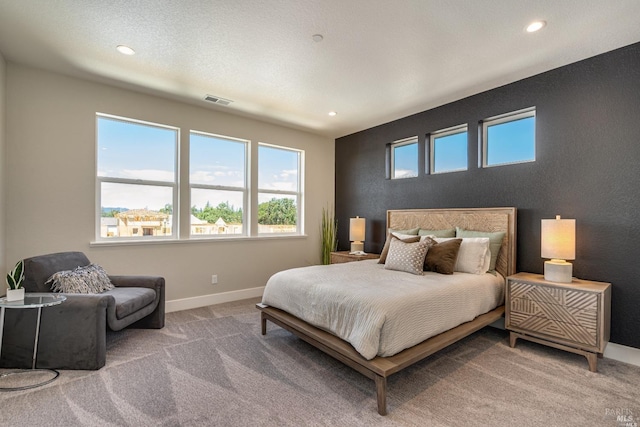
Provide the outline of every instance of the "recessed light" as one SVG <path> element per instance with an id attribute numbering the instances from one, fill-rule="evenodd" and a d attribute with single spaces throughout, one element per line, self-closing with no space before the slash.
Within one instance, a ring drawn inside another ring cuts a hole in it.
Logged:
<path id="1" fill-rule="evenodd" d="M 333 111 L 331 111 L 327 114 L 330 116 L 332 116 L 332 117 L 337 115 L 337 112 Z"/>
<path id="2" fill-rule="evenodd" d="M 116 48 L 119 52 L 125 55 L 134 55 L 135 53 L 135 51 L 130 47 L 123 45 L 118 45 Z"/>
<path id="3" fill-rule="evenodd" d="M 546 22 L 544 21 L 534 21 L 527 26 L 526 29 L 527 32 L 532 33 L 537 31 L 541 29 L 546 26 Z"/>
<path id="4" fill-rule="evenodd" d="M 323 41 L 323 36 L 320 34 L 314 34 L 312 37 L 313 41 L 317 43 Z"/>

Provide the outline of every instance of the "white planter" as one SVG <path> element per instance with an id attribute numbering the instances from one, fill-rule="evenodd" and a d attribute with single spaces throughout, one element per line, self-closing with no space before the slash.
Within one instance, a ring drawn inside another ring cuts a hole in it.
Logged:
<path id="1" fill-rule="evenodd" d="M 6 300 L 9 301 L 15 301 L 24 300 L 25 290 L 24 288 L 21 288 L 17 289 L 7 289 Z"/>

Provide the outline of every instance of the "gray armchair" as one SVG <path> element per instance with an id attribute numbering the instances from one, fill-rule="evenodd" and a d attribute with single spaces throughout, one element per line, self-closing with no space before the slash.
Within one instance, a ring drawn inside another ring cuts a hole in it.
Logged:
<path id="1" fill-rule="evenodd" d="M 56 369 L 98 369 L 106 364 L 106 337 L 107 327 L 117 332 L 125 327 L 159 329 L 164 326 L 165 302 L 165 278 L 153 276 L 108 276 L 116 288 L 99 294 L 63 294 L 68 298 L 61 304 L 43 309 L 37 356 L 37 367 Z M 21 368 L 31 368 L 37 309 L 6 309 L 0 364 L 0 367 Z M 89 266 L 90 262 L 82 252 L 63 252 L 24 259 L 25 278 L 24 282 L 25 292 L 51 292 L 49 285 L 44 284 L 57 271 L 72 270 L 79 266 Z"/>

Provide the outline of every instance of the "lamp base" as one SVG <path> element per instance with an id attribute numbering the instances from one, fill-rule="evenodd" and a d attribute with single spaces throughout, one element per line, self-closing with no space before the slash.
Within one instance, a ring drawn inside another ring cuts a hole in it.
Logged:
<path id="1" fill-rule="evenodd" d="M 553 259 L 544 263 L 544 276 L 545 280 L 553 282 L 566 283 L 572 283 L 572 264 L 562 260 Z"/>
<path id="2" fill-rule="evenodd" d="M 360 241 L 355 241 L 351 243 L 351 252 L 361 251 L 364 252 L 364 243 Z"/>

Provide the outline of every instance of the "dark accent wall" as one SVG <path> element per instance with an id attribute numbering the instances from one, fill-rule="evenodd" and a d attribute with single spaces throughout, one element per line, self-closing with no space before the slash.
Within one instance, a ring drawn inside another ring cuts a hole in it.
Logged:
<path id="1" fill-rule="evenodd" d="M 540 220 L 555 217 L 576 218 L 576 257 L 573 276 L 585 279 L 611 282 L 613 286 L 611 342 L 640 348 L 640 45 L 638 43 L 401 119 L 337 139 L 336 144 L 336 214 L 340 249 L 348 249 L 348 218 L 358 215 L 367 219 L 365 251 L 381 252 L 385 237 L 385 217 L 387 209 L 515 206 L 518 210 L 517 270 L 542 273 L 544 260 L 540 256 Z M 420 142 L 420 170 L 424 171 L 425 137 L 430 132 L 465 123 L 469 124 L 468 143 L 469 170 L 428 176 L 423 172 L 416 178 L 385 180 L 385 145 L 397 139 L 418 135 Z M 532 106 L 536 107 L 536 162 L 488 168 L 478 168 L 479 139 L 477 129 L 482 119 Z"/>

